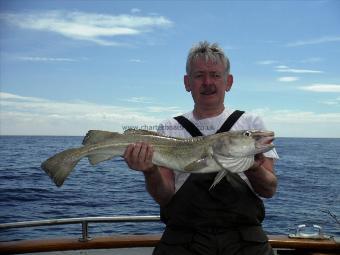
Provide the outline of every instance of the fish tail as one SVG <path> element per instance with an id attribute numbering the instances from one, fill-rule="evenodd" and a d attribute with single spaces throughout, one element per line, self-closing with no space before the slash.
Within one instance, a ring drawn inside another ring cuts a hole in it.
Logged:
<path id="1" fill-rule="evenodd" d="M 48 159 L 41 164 L 41 168 L 47 173 L 56 185 L 58 187 L 62 186 L 62 185 L 71 172 L 77 164 L 81 158 L 82 157 L 76 156 L 75 157 L 75 152 L 77 152 L 81 149 L 77 148 L 72 148 L 74 149 L 70 149 L 63 151 Z"/>

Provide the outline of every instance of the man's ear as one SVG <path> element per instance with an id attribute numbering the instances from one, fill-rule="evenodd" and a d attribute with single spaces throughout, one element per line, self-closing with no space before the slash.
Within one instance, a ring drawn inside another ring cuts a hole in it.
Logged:
<path id="1" fill-rule="evenodd" d="M 229 74 L 226 79 L 226 91 L 230 91 L 231 88 L 233 84 L 233 76 L 230 74 Z"/>
<path id="2" fill-rule="evenodd" d="M 188 75 L 184 75 L 184 83 L 186 91 L 189 92 L 191 91 L 190 84 L 190 77 Z"/>

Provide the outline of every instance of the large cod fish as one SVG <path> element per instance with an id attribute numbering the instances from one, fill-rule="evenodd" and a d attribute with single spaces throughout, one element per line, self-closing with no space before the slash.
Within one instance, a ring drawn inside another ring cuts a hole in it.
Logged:
<path id="1" fill-rule="evenodd" d="M 122 134 L 115 132 L 91 130 L 86 134 L 81 147 L 68 149 L 57 154 L 43 162 L 41 166 L 43 170 L 47 173 L 58 187 L 62 185 L 76 165 L 83 157 L 87 157 L 90 163 L 94 165 L 117 156 L 123 156 L 125 150 L 129 144 L 139 142 L 146 142 L 152 145 L 154 150 L 152 161 L 155 165 L 162 166 L 178 171 L 193 173 L 200 173 L 219 172 L 216 177 L 211 187 L 215 186 L 228 172 L 237 173 L 242 172 L 250 168 L 254 162 L 254 155 L 271 150 L 275 146 L 271 143 L 274 138 L 274 133 L 270 131 L 232 131 L 205 136 L 185 139 L 172 137 L 161 135 L 155 132 L 143 130 L 133 130 L 129 129 Z"/>

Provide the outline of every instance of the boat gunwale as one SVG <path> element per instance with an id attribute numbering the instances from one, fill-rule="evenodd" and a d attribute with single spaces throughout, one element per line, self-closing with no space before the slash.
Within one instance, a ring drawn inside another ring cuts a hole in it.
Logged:
<path id="1" fill-rule="evenodd" d="M 10 241 L 0 241 L 0 254 L 17 254 L 37 252 L 46 252 L 57 251 L 76 250 L 103 249 L 145 247 L 154 247 L 160 240 L 162 234 L 124 235 L 119 235 L 88 237 L 88 223 L 144 222 L 160 222 L 160 216 L 109 216 L 107 217 L 85 217 L 75 218 L 53 219 L 34 221 L 28 221 L 9 223 L 4 223 L 0 224 L 0 230 L 3 229 L 33 227 L 50 225 L 69 224 L 82 224 L 82 238 L 71 237 L 48 239 Z M 326 252 L 323 254 L 333 254 L 333 252 L 340 252 L 340 244 L 334 238 L 323 240 L 292 238 L 282 235 L 268 235 L 269 242 L 274 249 L 292 249 L 298 251 L 311 251 Z"/>
<path id="2" fill-rule="evenodd" d="M 161 237 L 161 234 L 156 234 L 152 235 L 119 235 L 95 237 L 85 241 L 82 241 L 77 238 L 59 238 L 51 239 L 27 240 L 4 242 L 0 242 L 0 254 L 18 254 L 38 252 L 47 252 L 58 251 L 77 250 L 100 249 L 131 248 L 138 247 L 154 247 L 159 241 Z M 313 240 L 289 238 L 288 236 L 278 235 L 268 235 L 269 242 L 274 249 L 291 249 L 297 251 L 313 251 L 322 252 L 325 254 L 334 254 L 334 252 L 340 252 L 340 244 L 331 239 L 329 240 Z"/>

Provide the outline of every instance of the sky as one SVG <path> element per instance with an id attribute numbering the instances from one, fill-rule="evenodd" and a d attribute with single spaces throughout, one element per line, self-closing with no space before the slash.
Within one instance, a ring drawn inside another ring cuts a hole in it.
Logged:
<path id="1" fill-rule="evenodd" d="M 227 108 L 244 110 L 262 117 L 268 130 L 274 130 L 277 137 L 323 137 L 340 138 L 340 1 L 323 0 L 305 1 L 161 1 L 55 0 L 0 0 L 0 135 L 84 135 L 89 129 L 96 129 L 122 132 L 127 126 L 154 130 L 161 121 L 194 109 L 191 94 L 185 91 L 183 83 L 186 59 L 189 49 L 199 41 L 218 42 L 230 59 L 234 82 L 232 90 L 226 95 L 225 104 Z"/>

